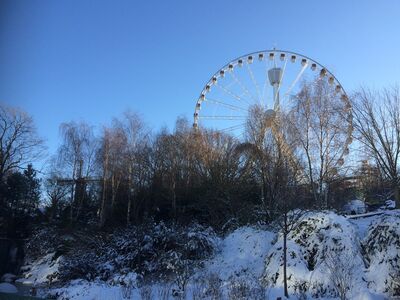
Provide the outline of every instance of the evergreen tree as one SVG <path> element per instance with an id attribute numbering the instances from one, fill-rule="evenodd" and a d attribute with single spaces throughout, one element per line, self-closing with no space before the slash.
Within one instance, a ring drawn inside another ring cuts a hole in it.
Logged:
<path id="1" fill-rule="evenodd" d="M 4 221 L 4 226 L 2 226 L 8 236 L 14 236 L 19 233 L 25 235 L 27 228 L 30 219 L 34 217 L 40 202 L 40 179 L 37 178 L 36 172 L 30 163 L 27 168 L 23 173 L 19 172 L 14 172 L 8 175 L 6 180 L 1 189 L 1 194 L 2 198 L 0 215 L 2 224 Z"/>

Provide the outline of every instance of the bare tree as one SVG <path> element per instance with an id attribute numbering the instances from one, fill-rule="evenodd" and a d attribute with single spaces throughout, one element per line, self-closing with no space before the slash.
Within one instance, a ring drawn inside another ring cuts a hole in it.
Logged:
<path id="1" fill-rule="evenodd" d="M 246 142 L 239 146 L 239 150 L 243 151 L 247 151 L 250 155 L 249 159 L 254 161 L 249 167 L 256 169 L 257 173 L 261 180 L 261 202 L 265 211 L 270 215 L 275 208 L 273 204 L 282 198 L 280 194 L 283 190 L 282 185 L 288 184 L 289 177 L 281 178 L 285 181 L 279 181 L 279 176 L 295 176 L 290 180 L 299 180 L 301 175 L 302 166 L 300 160 L 295 156 L 296 152 L 296 147 L 287 120 L 287 116 L 282 113 L 275 116 L 270 116 L 260 107 L 254 107 L 250 114 L 247 124 Z"/>
<path id="2" fill-rule="evenodd" d="M 325 267 L 330 280 L 336 292 L 340 298 L 342 300 L 350 299 L 349 294 L 354 285 L 356 265 L 355 264 L 355 253 L 342 253 L 330 252 L 326 254 L 324 262 Z"/>
<path id="3" fill-rule="evenodd" d="M 60 211 L 61 206 L 65 202 L 70 190 L 69 185 L 60 184 L 59 180 L 64 177 L 60 168 L 59 162 L 55 156 L 50 159 L 49 170 L 48 168 L 46 179 L 44 185 L 47 196 L 48 201 L 48 205 L 50 209 L 50 215 L 49 217 L 50 221 L 54 220 L 58 215 Z"/>
<path id="4" fill-rule="evenodd" d="M 206 184 L 213 192 L 202 197 L 203 200 L 210 209 L 211 219 L 216 220 L 223 221 L 225 216 L 237 218 L 243 215 L 243 211 L 249 208 L 246 202 L 246 198 L 249 194 L 243 195 L 240 192 L 239 183 L 243 183 L 243 175 L 248 171 L 246 170 L 248 159 L 244 164 L 246 165 L 242 170 L 240 162 L 241 154 L 238 148 L 238 142 L 231 136 L 223 132 L 208 130 L 204 130 L 192 137 L 191 141 L 195 147 L 188 153 L 193 153 L 194 157 L 194 165 L 189 171 L 192 175 L 192 185 L 197 175 L 201 182 Z"/>
<path id="5" fill-rule="evenodd" d="M 340 94 L 336 93 L 333 87 L 324 81 L 318 81 L 314 84 L 304 83 L 301 91 L 296 97 L 295 105 L 290 117 L 286 120 L 290 122 L 292 131 L 296 138 L 298 146 L 298 151 L 302 158 L 306 163 L 305 173 L 310 184 L 316 205 L 325 208 L 328 206 L 328 191 L 330 182 L 336 179 L 341 169 L 343 169 L 344 157 L 350 151 L 347 147 L 351 140 L 352 131 L 349 118 L 351 107 L 346 98 L 341 98 Z"/>
<path id="6" fill-rule="evenodd" d="M 42 139 L 38 137 L 35 125 L 31 116 L 19 109 L 0 104 L 0 182 L 3 181 L 5 175 L 10 171 L 14 169 L 21 169 L 26 167 L 30 163 L 40 158 L 44 151 L 44 143 Z"/>
<path id="7" fill-rule="evenodd" d="M 126 146 L 125 159 L 127 163 L 128 185 L 128 199 L 126 219 L 127 225 L 129 225 L 133 216 L 135 222 L 138 222 L 139 213 L 140 199 L 135 196 L 138 190 L 142 188 L 149 183 L 151 175 L 150 168 L 150 158 L 151 152 L 149 142 L 150 144 L 150 131 L 145 124 L 140 116 L 132 112 L 128 111 L 124 113 L 123 121 L 120 121 L 119 125 L 123 130 L 126 141 Z"/>
<path id="8" fill-rule="evenodd" d="M 93 128 L 87 124 L 83 122 L 78 123 L 74 122 L 60 124 L 60 130 L 63 141 L 58 150 L 58 154 L 59 162 L 63 169 L 64 174 L 69 174 L 70 178 L 65 179 L 64 182 L 70 182 L 71 191 L 70 194 L 71 203 L 70 210 L 70 216 L 71 222 L 75 219 L 77 219 L 84 203 L 86 189 L 87 179 L 88 178 L 95 173 L 96 154 L 98 146 L 98 142 L 93 133 Z"/>
<path id="9" fill-rule="evenodd" d="M 303 177 L 303 169 L 299 161 L 292 156 L 295 150 L 294 148 L 288 149 L 285 140 L 289 140 L 288 135 L 276 135 L 275 142 L 275 146 L 273 151 L 269 156 L 269 169 L 267 177 L 268 186 L 273 186 L 273 201 L 271 214 L 273 219 L 275 219 L 275 224 L 279 227 L 283 237 L 283 246 L 282 250 L 283 262 L 283 275 L 284 293 L 286 297 L 289 297 L 288 288 L 287 265 L 287 239 L 289 234 L 295 229 L 305 213 L 302 206 L 303 202 L 301 198 L 300 189 L 300 184 Z"/>
<path id="10" fill-rule="evenodd" d="M 101 167 L 103 172 L 103 188 L 100 221 L 100 225 L 103 226 L 109 217 L 112 216 L 117 205 L 117 194 L 125 188 L 127 197 L 126 222 L 129 225 L 133 216 L 136 222 L 139 215 L 138 209 L 140 200 L 135 198 L 135 192 L 145 185 L 149 180 L 149 165 L 148 158 L 149 154 L 148 143 L 149 131 L 139 116 L 127 111 L 121 119 L 114 119 L 110 128 L 104 128 L 102 139 L 102 145 L 100 152 Z"/>
<path id="11" fill-rule="evenodd" d="M 303 177 L 303 168 L 301 164 L 300 159 L 296 157 L 296 144 L 293 138 L 293 133 L 287 121 L 287 116 L 282 111 L 273 117 L 259 107 L 255 107 L 250 115 L 247 124 L 247 136 L 248 142 L 240 146 L 247 151 L 255 158 L 257 167 L 260 171 L 263 186 L 262 201 L 262 207 L 268 220 L 274 220 L 281 230 L 283 237 L 283 280 L 285 297 L 288 297 L 287 270 L 287 238 L 290 232 L 295 229 L 298 222 L 304 214 L 304 211 L 300 209 L 301 197 L 298 193 L 300 183 Z M 268 200 L 264 201 L 264 195 Z"/>
<path id="12" fill-rule="evenodd" d="M 391 183 L 392 188 L 396 203 L 396 207 L 400 207 L 399 172 L 400 136 L 400 91 L 398 87 L 390 89 L 386 89 L 380 92 L 374 92 L 369 90 L 363 89 L 355 95 L 353 110 L 354 119 L 353 123 L 356 130 L 356 137 L 363 144 L 363 149 L 369 156 L 373 157 L 383 177 Z"/>
<path id="13" fill-rule="evenodd" d="M 102 146 L 100 150 L 101 154 L 101 161 L 103 173 L 102 176 L 103 185 L 101 210 L 100 215 L 100 226 L 103 227 L 106 223 L 106 222 L 113 213 L 116 205 L 116 197 L 120 187 L 121 182 L 124 176 L 124 164 L 127 162 L 124 160 L 124 156 L 126 149 L 126 141 L 123 132 L 118 127 L 114 127 L 110 128 L 104 128 L 102 139 Z M 108 187 L 110 184 L 110 192 L 111 196 L 108 195 Z"/>
<path id="14" fill-rule="evenodd" d="M 171 217 L 176 219 L 177 215 L 177 195 L 176 191 L 177 185 L 177 181 L 179 180 L 180 162 L 178 154 L 177 142 L 177 138 L 175 135 L 164 132 L 157 137 L 157 143 L 159 164 L 162 174 L 162 180 L 167 186 L 170 194 L 171 208 Z"/>

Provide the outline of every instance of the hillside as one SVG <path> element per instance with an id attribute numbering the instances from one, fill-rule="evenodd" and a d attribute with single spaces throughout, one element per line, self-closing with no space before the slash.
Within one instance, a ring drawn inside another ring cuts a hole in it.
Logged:
<path id="1" fill-rule="evenodd" d="M 127 259 L 117 256 L 102 263 L 103 267 L 108 266 L 109 275 L 107 279 L 96 276 L 92 278 L 77 278 L 67 281 L 61 279 L 67 256 L 56 256 L 55 251 L 27 264 L 23 278 L 18 280 L 19 284 L 46 285 L 51 281 L 51 289 L 41 288 L 39 294 L 57 296 L 58 299 L 141 299 L 169 299 L 182 294 L 180 286 L 185 286 L 186 299 L 213 299 L 221 297 L 225 299 L 272 299 L 283 294 L 282 275 L 282 234 L 271 228 L 259 227 L 241 227 L 223 236 L 217 236 L 211 229 L 207 230 L 193 226 L 181 231 L 177 231 L 158 228 L 159 234 L 169 239 L 167 232 L 178 239 L 184 240 L 183 231 L 194 249 L 202 249 L 203 253 L 196 253 L 201 262 L 177 269 L 177 264 L 170 261 L 171 270 L 176 269 L 176 277 L 175 281 L 157 279 L 143 282 L 142 275 L 127 268 L 117 268 L 116 260 Z M 400 253 L 400 211 L 394 210 L 372 215 L 346 217 L 330 212 L 308 212 L 288 236 L 288 276 L 289 292 L 293 299 L 320 298 L 330 299 L 338 297 L 338 291 L 334 284 L 339 279 L 344 279 L 350 290 L 347 296 L 352 299 L 383 299 L 399 291 L 398 281 L 394 278 L 399 271 Z M 141 244 L 143 248 L 156 247 L 156 235 L 147 235 L 147 245 Z M 160 261 L 146 261 L 154 267 L 159 263 L 160 272 L 163 265 Z M 184 250 L 174 253 L 184 261 Z M 103 251 L 110 250 L 109 245 L 104 245 Z M 159 251 L 157 255 L 162 256 L 166 254 Z"/>

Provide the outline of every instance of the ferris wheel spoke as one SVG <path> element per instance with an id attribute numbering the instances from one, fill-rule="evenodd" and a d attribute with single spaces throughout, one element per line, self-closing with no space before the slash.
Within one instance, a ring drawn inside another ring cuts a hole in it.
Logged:
<path id="1" fill-rule="evenodd" d="M 234 73 L 235 72 L 230 72 L 231 75 L 235 82 L 240 86 L 244 93 L 248 95 L 248 96 L 256 101 L 257 101 L 256 97 L 252 94 L 246 86 Z"/>
<path id="2" fill-rule="evenodd" d="M 277 90 L 277 92 L 274 98 L 274 102 L 272 103 L 276 103 L 278 94 L 279 94 L 280 89 L 282 85 L 281 84 L 284 77 L 285 72 L 287 63 L 287 58 L 285 58 L 285 62 L 283 67 L 282 69 L 282 73 L 280 78 L 279 83 Z"/>
<path id="3" fill-rule="evenodd" d="M 217 120 L 244 120 L 248 117 L 246 116 L 213 116 L 209 115 L 211 116 L 199 116 L 199 119 Z"/>
<path id="4" fill-rule="evenodd" d="M 246 123 L 243 123 L 236 125 L 225 128 L 220 130 L 222 132 L 227 132 L 234 131 L 241 128 L 245 126 Z"/>
<path id="5" fill-rule="evenodd" d="M 215 84 L 215 86 L 219 87 L 221 89 L 226 93 L 234 98 L 239 101 L 245 103 L 249 105 L 251 105 L 251 101 L 250 103 L 247 99 L 248 98 L 244 98 L 232 92 L 231 90 L 220 84 Z"/>
<path id="6" fill-rule="evenodd" d="M 238 111 L 243 111 L 247 112 L 247 109 L 241 107 L 226 103 L 222 101 L 215 99 L 209 98 L 205 98 L 204 101 L 209 103 L 222 106 L 227 108 L 231 110 Z"/>
<path id="7" fill-rule="evenodd" d="M 252 70 L 251 69 L 249 64 L 246 64 L 249 75 L 256 89 L 257 94 L 259 98 L 258 102 L 261 104 L 261 96 L 259 86 L 255 78 Z M 257 103 L 257 99 L 255 99 L 256 101 Z"/>
<path id="8" fill-rule="evenodd" d="M 301 69 L 294 80 L 290 85 L 288 89 L 285 93 L 283 97 L 283 98 L 287 97 L 296 84 L 300 79 L 302 76 L 304 72 L 307 68 L 309 63 L 307 62 L 306 62 Z"/>
<path id="9" fill-rule="evenodd" d="M 241 132 L 239 135 L 235 135 L 235 138 L 238 140 L 243 139 L 241 138 L 245 137 L 245 131 Z"/>

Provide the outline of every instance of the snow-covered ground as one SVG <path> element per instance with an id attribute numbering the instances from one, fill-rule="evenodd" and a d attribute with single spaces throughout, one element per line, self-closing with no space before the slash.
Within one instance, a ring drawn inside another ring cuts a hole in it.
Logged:
<path id="1" fill-rule="evenodd" d="M 246 274 L 259 278 L 262 274 L 264 269 L 264 263 L 265 255 L 269 250 L 276 235 L 275 233 L 250 227 L 243 227 L 234 231 L 221 241 L 220 250 L 213 258 L 206 262 L 204 271 L 209 273 L 216 274 L 223 280 L 227 280 L 232 276 L 239 276 Z"/>
<path id="2" fill-rule="evenodd" d="M 304 297 L 335 298 L 335 288 L 332 282 L 333 275 L 346 274 L 346 279 L 352 291 L 347 295 L 351 299 L 383 299 L 390 296 L 392 285 L 391 275 L 394 269 L 399 268 L 400 258 L 400 211 L 394 210 L 379 214 L 347 217 L 338 215 L 332 212 L 309 212 L 288 236 L 288 274 L 289 292 L 293 299 Z M 275 232 L 252 227 L 242 227 L 219 239 L 216 253 L 204 262 L 203 266 L 195 272 L 187 287 L 187 300 L 204 291 L 216 285 L 225 299 L 235 291 L 246 288 L 257 289 L 257 297 L 266 296 L 272 299 L 283 294 L 283 283 L 282 250 L 283 236 Z M 106 282 L 98 280 L 93 281 L 77 280 L 71 281 L 68 286 L 50 290 L 51 294 L 58 295 L 59 299 L 140 299 L 151 293 L 153 299 L 173 299 L 172 294 L 175 287 L 173 283 L 153 283 L 139 289 L 135 273 L 129 273 L 124 275 L 116 275 L 113 279 Z M 50 254 L 30 264 L 20 282 L 31 284 L 44 284 L 50 277 L 56 278 L 58 265 L 62 257 L 53 260 Z M 249 295 L 247 299 L 261 299 Z M 212 299 L 210 292 L 205 299 Z M 261 292 L 260 287 L 266 287 Z M 235 285 L 240 287 L 235 290 Z"/>

